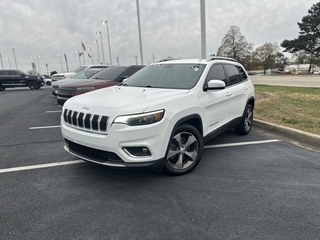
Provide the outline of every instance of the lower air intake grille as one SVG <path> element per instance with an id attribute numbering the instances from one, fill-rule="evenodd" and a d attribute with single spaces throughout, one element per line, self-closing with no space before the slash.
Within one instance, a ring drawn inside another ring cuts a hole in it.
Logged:
<path id="1" fill-rule="evenodd" d="M 84 146 L 65 139 L 66 142 L 72 152 L 79 155 L 102 163 L 107 162 L 123 163 L 122 159 L 116 154 L 114 153 L 96 149 Z"/>

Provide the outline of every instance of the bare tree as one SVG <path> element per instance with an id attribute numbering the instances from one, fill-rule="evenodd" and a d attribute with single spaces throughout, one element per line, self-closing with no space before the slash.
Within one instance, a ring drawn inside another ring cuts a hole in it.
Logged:
<path id="1" fill-rule="evenodd" d="M 252 56 L 254 43 L 248 43 L 246 40 L 244 35 L 240 32 L 240 28 L 236 26 L 231 26 L 229 30 L 222 40 L 221 45 L 218 49 L 217 54 L 219 56 L 230 57 L 235 59 L 239 62 L 245 63 Z"/>
<path id="2" fill-rule="evenodd" d="M 280 48 L 277 42 L 273 43 L 268 42 L 270 43 L 265 43 L 265 44 L 259 47 L 255 50 L 255 55 L 261 64 L 262 65 L 263 65 L 264 73 L 265 75 L 266 70 L 270 68 L 274 68 L 276 63 L 277 54 L 280 53 Z"/>

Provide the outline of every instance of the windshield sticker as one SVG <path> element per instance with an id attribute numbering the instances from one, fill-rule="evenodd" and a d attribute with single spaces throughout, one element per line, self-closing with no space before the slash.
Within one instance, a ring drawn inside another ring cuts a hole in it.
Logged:
<path id="1" fill-rule="evenodd" d="M 199 66 L 192 66 L 191 69 L 195 71 L 198 71 L 199 70 Z"/>

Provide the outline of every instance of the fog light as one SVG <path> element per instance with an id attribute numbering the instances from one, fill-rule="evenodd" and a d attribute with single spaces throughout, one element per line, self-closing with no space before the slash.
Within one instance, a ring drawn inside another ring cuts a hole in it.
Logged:
<path id="1" fill-rule="evenodd" d="M 146 147 L 124 147 L 123 150 L 125 153 L 132 157 L 150 157 L 151 155 L 151 154 L 150 150 Z"/>

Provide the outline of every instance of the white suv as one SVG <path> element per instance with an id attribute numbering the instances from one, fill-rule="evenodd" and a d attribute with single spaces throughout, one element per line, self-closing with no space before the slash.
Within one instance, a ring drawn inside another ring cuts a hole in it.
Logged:
<path id="1" fill-rule="evenodd" d="M 79 67 L 73 71 L 71 72 L 61 73 L 53 74 L 51 77 L 51 81 L 52 83 L 57 81 L 60 80 L 73 77 L 74 76 L 78 73 L 84 70 L 91 68 L 105 68 L 110 66 L 108 65 L 102 65 L 98 64 L 96 65 L 83 65 Z"/>
<path id="2" fill-rule="evenodd" d="M 135 167 L 161 169 L 170 174 L 177 175 L 189 172 L 196 167 L 202 156 L 204 143 L 213 137 L 230 128 L 235 128 L 236 132 L 244 135 L 250 132 L 253 119 L 254 97 L 254 86 L 242 65 L 229 58 L 216 57 L 206 60 L 175 60 L 151 64 L 130 77 L 126 81 L 119 85 L 98 90 L 69 99 L 64 105 L 61 117 L 61 124 L 62 134 L 65 140 L 65 150 L 82 159 L 107 166 L 120 168 Z"/>

